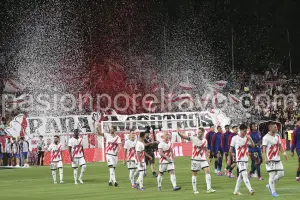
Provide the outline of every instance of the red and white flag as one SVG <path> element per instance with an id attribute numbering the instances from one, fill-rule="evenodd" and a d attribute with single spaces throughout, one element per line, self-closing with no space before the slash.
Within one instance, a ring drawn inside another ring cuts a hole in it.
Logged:
<path id="1" fill-rule="evenodd" d="M 194 87 L 194 85 L 186 83 L 179 83 L 180 88 L 184 90 L 192 90 Z"/>

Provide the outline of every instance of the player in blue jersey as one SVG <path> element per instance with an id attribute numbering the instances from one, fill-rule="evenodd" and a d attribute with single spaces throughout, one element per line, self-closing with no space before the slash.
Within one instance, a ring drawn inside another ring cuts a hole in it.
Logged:
<path id="1" fill-rule="evenodd" d="M 215 132 L 215 128 L 213 124 L 210 124 L 209 126 L 210 128 L 208 133 L 206 134 L 207 146 L 210 160 L 210 164 L 212 159 L 214 157 L 214 153 L 212 147 L 212 139 L 215 133 L 214 130 Z M 213 172 L 217 173 L 217 164 L 215 161 L 215 171 Z"/>
<path id="2" fill-rule="evenodd" d="M 249 150 L 251 157 L 251 170 L 249 173 L 249 177 L 253 176 L 255 172 L 256 170 L 257 172 L 258 178 L 259 180 L 263 180 L 261 173 L 260 167 L 262 162 L 262 151 L 261 146 L 262 142 L 261 133 L 258 131 L 256 123 L 251 123 L 250 128 L 250 136 L 254 142 L 255 143 L 255 147 L 250 147 Z"/>
<path id="3" fill-rule="evenodd" d="M 214 135 L 212 139 L 212 148 L 214 153 L 215 161 L 215 165 L 217 165 L 217 172 L 218 176 L 222 176 L 222 164 L 223 156 L 224 152 L 222 148 L 222 136 L 223 138 L 222 130 L 221 126 L 218 126 L 217 129 L 217 133 L 215 134 Z"/>
<path id="4" fill-rule="evenodd" d="M 292 135 L 292 138 L 291 153 L 292 158 L 294 155 L 294 151 L 296 150 L 298 158 L 298 164 L 296 176 L 296 181 L 300 181 L 300 118 L 298 118 L 296 123 L 296 127 Z"/>
<path id="5" fill-rule="evenodd" d="M 225 128 L 225 132 L 222 136 L 222 146 L 224 153 L 225 157 L 225 161 L 227 161 L 228 157 L 228 153 L 229 151 L 230 145 L 228 141 L 229 141 L 229 137 L 231 134 L 230 130 L 230 126 L 228 125 L 226 125 Z M 225 175 L 227 175 L 227 168 L 225 168 Z"/>

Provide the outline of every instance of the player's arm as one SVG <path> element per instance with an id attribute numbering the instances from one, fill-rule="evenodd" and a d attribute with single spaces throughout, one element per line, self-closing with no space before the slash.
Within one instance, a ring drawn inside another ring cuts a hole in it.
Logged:
<path id="1" fill-rule="evenodd" d="M 293 157 L 294 156 L 294 152 L 296 144 L 296 130 L 294 130 L 292 134 L 292 138 L 291 151 L 291 156 Z"/>
<path id="2" fill-rule="evenodd" d="M 164 154 L 162 149 L 160 149 L 162 148 L 158 149 L 159 153 L 160 156 L 170 162 L 171 162 L 171 161 L 170 157 L 169 157 Z"/>
<path id="3" fill-rule="evenodd" d="M 279 148 L 280 151 L 284 156 L 287 161 L 288 159 L 287 155 L 283 147 L 281 142 L 280 141 Z M 281 140 L 280 136 L 279 139 L 280 140 Z"/>
<path id="4" fill-rule="evenodd" d="M 225 134 L 222 134 L 221 139 L 221 148 L 224 149 L 225 147 L 225 142 L 224 144 L 225 138 L 224 139 L 225 135 L 224 137 Z"/>
<path id="5" fill-rule="evenodd" d="M 188 140 L 190 140 L 190 137 L 184 135 L 180 133 L 179 129 L 177 129 L 177 132 L 179 136 L 183 139 Z"/>
<path id="6" fill-rule="evenodd" d="M 73 163 L 72 149 L 72 147 L 70 145 L 69 148 L 70 159 Z"/>
<path id="7" fill-rule="evenodd" d="M 259 145 L 258 148 L 261 144 L 262 146 L 262 139 L 261 134 L 262 133 L 258 132 L 259 136 L 259 142 L 256 144 Z"/>
<path id="8" fill-rule="evenodd" d="M 123 163 L 125 166 L 127 156 L 127 152 L 128 152 L 127 148 L 124 148 L 124 154 Z"/>
<path id="9" fill-rule="evenodd" d="M 264 144 L 263 149 L 263 154 L 266 165 L 267 163 L 268 165 L 269 161 L 267 157 L 266 151 L 266 147 Z"/>
<path id="10" fill-rule="evenodd" d="M 82 144 L 81 148 L 83 156 L 84 158 L 85 156 L 85 155 L 83 146 Z"/>
<path id="11" fill-rule="evenodd" d="M 171 148 L 170 151 L 170 158 L 174 159 L 173 160 L 174 163 L 175 161 L 175 157 L 173 153 L 173 148 Z"/>
<path id="12" fill-rule="evenodd" d="M 250 135 L 246 135 L 246 136 L 248 139 L 250 143 L 250 147 L 253 148 L 255 147 L 255 144 L 252 139 Z"/>
<path id="13" fill-rule="evenodd" d="M 104 136 L 104 134 L 101 129 L 101 128 L 100 124 L 96 129 L 98 135 L 103 136 Z"/>
<path id="14" fill-rule="evenodd" d="M 230 165 L 231 165 L 231 159 L 230 159 L 233 155 L 233 148 L 234 147 L 230 146 L 229 151 L 229 155 L 227 159 L 227 164 Z"/>

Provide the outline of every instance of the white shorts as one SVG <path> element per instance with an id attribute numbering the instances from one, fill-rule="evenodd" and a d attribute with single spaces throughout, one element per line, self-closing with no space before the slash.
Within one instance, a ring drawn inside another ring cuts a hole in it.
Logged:
<path id="1" fill-rule="evenodd" d="M 249 162 L 238 161 L 237 164 L 237 166 L 239 170 L 239 172 L 246 171 L 247 173 L 248 163 Z"/>
<path id="2" fill-rule="evenodd" d="M 106 154 L 106 159 L 108 167 L 109 166 L 111 166 L 115 168 L 117 166 L 118 160 L 118 156 L 117 156 Z"/>
<path id="3" fill-rule="evenodd" d="M 268 162 L 270 163 L 266 164 L 266 168 L 267 172 L 280 171 L 284 171 L 282 162 L 280 161 L 270 161 Z"/>
<path id="4" fill-rule="evenodd" d="M 146 171 L 146 163 L 143 162 L 142 165 L 142 167 L 138 162 L 137 166 L 137 170 L 140 171 Z"/>
<path id="5" fill-rule="evenodd" d="M 73 158 L 72 167 L 73 168 L 78 168 L 80 166 L 81 168 L 81 166 L 86 164 L 84 157 L 79 157 L 81 158 Z"/>
<path id="6" fill-rule="evenodd" d="M 207 161 L 193 160 L 191 160 L 191 171 L 200 171 L 202 169 L 209 167 L 209 165 Z"/>
<path id="7" fill-rule="evenodd" d="M 163 173 L 164 172 L 168 171 L 168 172 L 172 170 L 176 170 L 175 169 L 174 163 L 160 163 L 159 166 L 159 172 Z"/>
<path id="8" fill-rule="evenodd" d="M 128 169 L 136 169 L 137 167 L 137 165 L 135 161 L 133 160 L 129 161 L 127 161 L 127 165 Z"/>
<path id="9" fill-rule="evenodd" d="M 62 161 L 58 161 L 56 162 L 51 162 L 50 167 L 51 170 L 56 170 L 58 168 L 63 168 L 63 164 Z"/>

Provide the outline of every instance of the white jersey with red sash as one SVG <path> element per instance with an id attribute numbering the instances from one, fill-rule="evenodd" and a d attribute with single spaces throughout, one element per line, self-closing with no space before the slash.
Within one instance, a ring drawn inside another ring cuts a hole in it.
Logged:
<path id="1" fill-rule="evenodd" d="M 263 141 L 262 145 L 265 146 L 266 146 L 266 151 L 267 157 L 269 161 L 280 161 L 280 152 L 281 140 L 279 136 L 277 135 L 273 136 L 269 134 L 267 134 L 263 137 Z"/>
<path id="2" fill-rule="evenodd" d="M 249 150 L 249 143 L 250 143 L 247 137 L 241 137 L 238 135 L 237 135 L 232 138 L 230 146 L 234 148 L 235 148 L 236 152 L 236 161 L 239 162 L 248 162 Z"/>
<path id="3" fill-rule="evenodd" d="M 129 161 L 135 161 L 135 150 L 137 142 L 136 140 L 130 141 L 132 140 L 127 140 L 126 142 L 125 140 L 124 149 L 128 150 L 127 151 L 127 155 L 126 160 Z"/>
<path id="4" fill-rule="evenodd" d="M 207 140 L 205 139 L 200 140 L 198 137 L 194 136 L 190 137 L 190 139 L 193 146 L 192 156 L 191 159 L 193 160 L 202 161 L 207 161 L 206 156 Z"/>
<path id="5" fill-rule="evenodd" d="M 58 144 L 53 143 L 49 146 L 48 151 L 52 152 L 51 153 L 51 162 L 57 162 L 62 160 L 62 153 L 61 155 L 62 148 L 62 144 L 58 143 Z"/>
<path id="6" fill-rule="evenodd" d="M 135 149 L 136 147 L 136 158 L 137 162 L 142 161 L 143 164 L 145 160 L 145 151 L 144 153 L 145 148 L 144 143 L 140 142 L 142 141 L 137 141 L 136 145 Z M 138 151 L 140 153 L 140 157 L 138 159 L 138 153 L 137 155 Z"/>
<path id="7" fill-rule="evenodd" d="M 173 149 L 172 148 L 173 146 L 171 142 L 169 141 L 170 142 L 165 142 L 164 140 L 160 142 L 158 146 L 158 149 L 161 149 L 165 155 L 171 159 L 171 163 L 173 162 L 173 158 L 171 157 Z M 159 163 L 163 164 L 170 163 L 170 162 L 165 159 L 166 158 L 161 157 L 159 161 Z"/>
<path id="8" fill-rule="evenodd" d="M 72 157 L 75 158 L 79 158 L 83 157 L 82 146 L 83 148 L 83 139 L 81 138 L 75 139 L 77 138 L 71 138 L 69 141 L 68 146 L 72 148 Z"/>
<path id="9" fill-rule="evenodd" d="M 119 143 L 120 145 L 121 143 L 121 138 L 117 135 L 116 134 L 114 138 L 111 134 L 105 133 L 104 132 L 104 137 L 106 140 L 106 154 L 114 156 L 117 156 Z"/>

